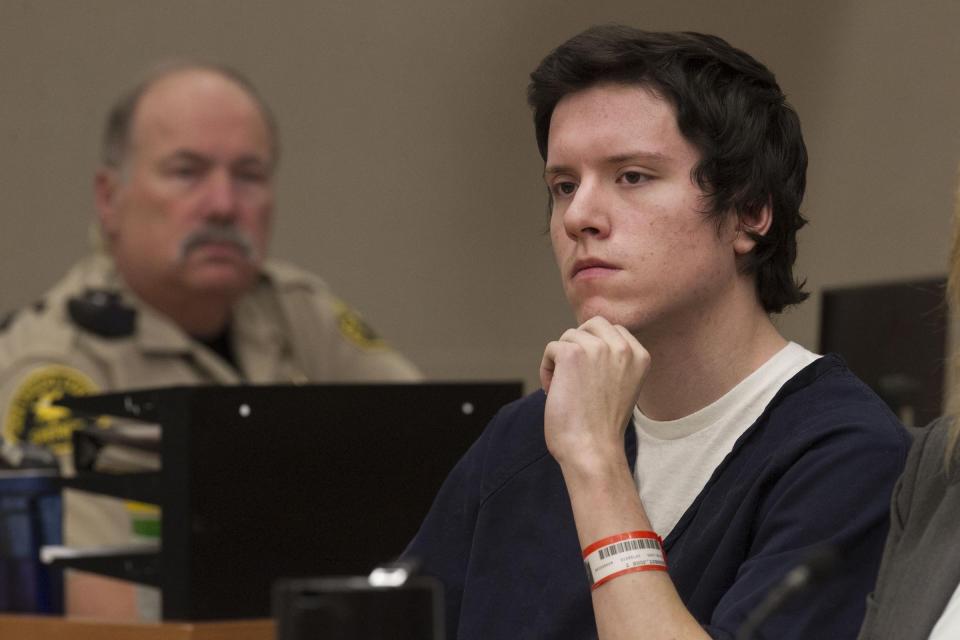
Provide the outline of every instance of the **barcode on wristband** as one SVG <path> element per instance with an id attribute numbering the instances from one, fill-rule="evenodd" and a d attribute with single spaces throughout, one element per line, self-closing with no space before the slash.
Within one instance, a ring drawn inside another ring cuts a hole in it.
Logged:
<path id="1" fill-rule="evenodd" d="M 661 548 L 659 543 L 655 540 L 643 538 L 637 539 L 629 539 L 611 545 L 598 550 L 598 555 L 601 560 L 613 555 L 629 550 L 652 549 L 659 552 Z"/>
<path id="2" fill-rule="evenodd" d="M 585 551 L 584 564 L 588 579 L 594 588 L 620 575 L 631 572 L 652 570 L 659 571 L 667 571 L 666 559 L 659 539 L 647 537 L 634 537 L 613 541 L 600 547 L 593 545 Z"/>

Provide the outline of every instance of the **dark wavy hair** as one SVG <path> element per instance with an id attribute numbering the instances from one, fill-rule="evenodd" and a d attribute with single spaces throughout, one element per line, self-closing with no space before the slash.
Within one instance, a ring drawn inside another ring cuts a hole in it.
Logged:
<path id="1" fill-rule="evenodd" d="M 747 218 L 769 204 L 773 223 L 765 235 L 749 234 L 757 243 L 742 267 L 746 273 L 755 273 L 759 301 L 768 313 L 780 313 L 785 306 L 801 302 L 809 296 L 792 274 L 797 252 L 796 233 L 806 222 L 799 209 L 805 191 L 807 156 L 797 113 L 789 106 L 773 74 L 754 58 L 718 37 L 696 33 L 655 33 L 618 25 L 593 27 L 571 38 L 545 57 L 532 73 L 527 97 L 532 110 L 540 155 L 546 160 L 550 122 L 555 107 L 564 96 L 604 83 L 647 86 L 674 107 L 680 132 L 701 154 L 691 176 L 709 201 L 708 214 L 721 222 L 728 211 Z"/>

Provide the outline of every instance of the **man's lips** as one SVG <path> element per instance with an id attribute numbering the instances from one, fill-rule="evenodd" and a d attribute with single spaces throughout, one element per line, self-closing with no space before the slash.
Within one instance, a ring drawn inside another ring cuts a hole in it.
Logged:
<path id="1" fill-rule="evenodd" d="M 238 259 L 247 260 L 249 255 L 245 247 L 239 245 L 231 242 L 214 241 L 198 243 L 191 247 L 188 253 L 197 253 L 207 259 L 236 261 Z"/>
<path id="2" fill-rule="evenodd" d="M 618 270 L 620 268 L 610 263 L 597 259 L 582 259 L 575 262 L 570 272 L 571 279 L 581 278 L 606 275 Z"/>

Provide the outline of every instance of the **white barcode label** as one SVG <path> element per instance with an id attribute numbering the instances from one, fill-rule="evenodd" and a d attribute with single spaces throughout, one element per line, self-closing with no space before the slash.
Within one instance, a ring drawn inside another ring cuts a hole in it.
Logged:
<path id="1" fill-rule="evenodd" d="M 660 553 L 660 544 L 655 540 L 644 538 L 638 539 L 629 539 L 602 548 L 597 551 L 601 560 L 626 551 L 636 551 L 646 549 L 653 549 Z"/>
<path id="2" fill-rule="evenodd" d="M 658 540 L 650 538 L 628 538 L 592 550 L 584 559 L 585 568 L 591 583 L 596 586 L 615 576 L 628 571 L 648 569 L 657 570 L 666 570 L 666 564 L 661 546 Z"/>

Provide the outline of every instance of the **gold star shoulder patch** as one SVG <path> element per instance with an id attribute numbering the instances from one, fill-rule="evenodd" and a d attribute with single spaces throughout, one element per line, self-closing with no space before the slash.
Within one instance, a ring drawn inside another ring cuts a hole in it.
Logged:
<path id="1" fill-rule="evenodd" d="M 379 337 L 373 329 L 365 323 L 358 313 L 341 301 L 336 301 L 335 308 L 337 323 L 341 334 L 350 342 L 364 349 L 373 349 L 386 347 L 385 341 Z"/>
<path id="2" fill-rule="evenodd" d="M 10 396 L 3 425 L 3 439 L 11 443 L 28 442 L 47 449 L 58 455 L 66 455 L 71 451 L 71 431 L 84 426 L 85 419 L 73 417 L 68 409 L 56 405 L 56 401 L 66 395 L 86 395 L 100 391 L 92 379 L 76 369 L 61 365 L 47 365 L 32 370 L 23 378 Z"/>

